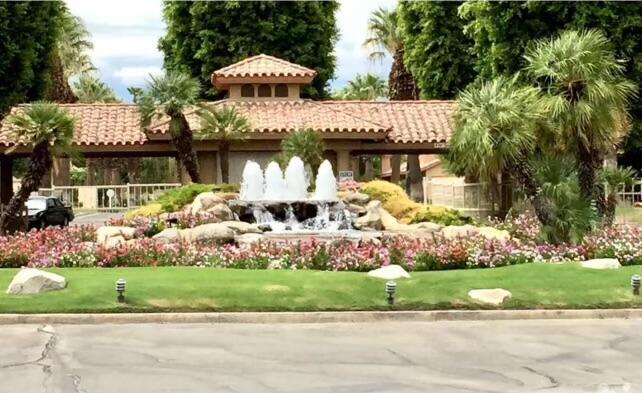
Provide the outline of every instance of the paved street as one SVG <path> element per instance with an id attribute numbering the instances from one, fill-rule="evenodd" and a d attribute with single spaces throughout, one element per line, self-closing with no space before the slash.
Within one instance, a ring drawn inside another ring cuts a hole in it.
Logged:
<path id="1" fill-rule="evenodd" d="M 111 212 L 76 212 L 76 217 L 71 223 L 71 225 L 95 225 L 99 226 L 103 224 L 113 218 L 119 218 L 123 216 L 122 212 L 117 213 Z"/>
<path id="2" fill-rule="evenodd" d="M 642 320 L 596 320 L 548 321 L 461 322 L 348 324 L 157 324 L 135 325 L 0 326 L 0 392 L 84 392 L 88 393 L 199 392 L 351 392 L 532 392 L 541 390 L 563 392 L 642 392 Z"/>

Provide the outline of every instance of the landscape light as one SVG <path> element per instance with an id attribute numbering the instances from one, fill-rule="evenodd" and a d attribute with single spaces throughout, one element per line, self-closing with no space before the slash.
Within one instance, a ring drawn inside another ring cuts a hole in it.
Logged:
<path id="1" fill-rule="evenodd" d="M 118 297 L 117 298 L 118 302 L 123 303 L 125 300 L 124 294 L 126 285 L 126 281 L 121 278 L 116 281 L 116 292 L 118 293 Z"/>
<path id="2" fill-rule="evenodd" d="M 636 295 L 640 295 L 641 278 L 640 275 L 639 275 L 636 274 L 631 277 L 631 285 L 633 290 L 633 294 Z"/>
<path id="3" fill-rule="evenodd" d="M 386 284 L 386 292 L 388 296 L 387 298 L 389 306 L 394 304 L 394 294 L 396 290 L 397 285 L 395 281 L 388 281 Z"/>

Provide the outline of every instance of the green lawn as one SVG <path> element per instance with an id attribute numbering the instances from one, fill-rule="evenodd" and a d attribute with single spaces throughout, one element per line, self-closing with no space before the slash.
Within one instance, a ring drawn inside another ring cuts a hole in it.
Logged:
<path id="1" fill-rule="evenodd" d="M 617 222 L 625 224 L 633 224 L 642 225 L 642 208 L 636 208 L 629 204 L 622 204 L 616 208 L 616 216 Z"/>
<path id="2" fill-rule="evenodd" d="M 51 269 L 67 278 L 69 287 L 62 291 L 30 296 L 8 296 L 3 291 L 0 295 L 0 313 L 114 312 L 189 311 L 299 311 L 326 310 L 389 310 L 385 300 L 384 280 L 370 278 L 363 273 L 341 273 L 314 271 L 264 271 L 200 268 L 169 268 L 81 269 Z M 530 264 L 503 268 L 413 273 L 411 279 L 398 281 L 398 294 L 395 309 L 469 309 L 490 308 L 470 301 L 467 297 L 468 289 L 504 287 L 513 293 L 513 298 L 503 308 L 581 308 L 642 307 L 642 299 L 631 294 L 629 283 L 632 274 L 642 274 L 642 265 L 607 271 L 583 269 L 576 264 L 552 265 Z M 114 282 L 121 277 L 127 280 L 127 304 L 118 304 L 115 299 Z M 6 288 L 17 269 L 0 269 L 0 288 Z"/>

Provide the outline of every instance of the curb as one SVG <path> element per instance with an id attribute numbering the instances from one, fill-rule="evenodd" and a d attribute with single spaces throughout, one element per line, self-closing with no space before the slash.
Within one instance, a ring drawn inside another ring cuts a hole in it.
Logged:
<path id="1" fill-rule="evenodd" d="M 314 312 L 246 312 L 198 313 L 136 313 L 52 314 L 0 314 L 0 325 L 25 324 L 123 324 L 146 323 L 241 323 L 264 324 L 293 323 L 357 323 L 380 322 L 426 322 L 449 321 L 498 321 L 521 320 L 548 320 L 555 319 L 562 320 L 585 319 L 642 319 L 642 309 L 582 309 L 580 310 L 486 310 L 398 311 Z"/>

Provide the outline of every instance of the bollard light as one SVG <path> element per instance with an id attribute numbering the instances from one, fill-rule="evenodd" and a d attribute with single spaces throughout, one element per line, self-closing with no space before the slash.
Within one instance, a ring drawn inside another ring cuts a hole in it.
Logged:
<path id="1" fill-rule="evenodd" d="M 124 294 L 126 286 L 126 281 L 121 278 L 117 280 L 115 285 L 116 291 L 118 294 L 117 298 L 118 302 L 123 303 L 125 300 Z"/>
<path id="2" fill-rule="evenodd" d="M 386 292 L 388 296 L 387 299 L 389 305 L 393 305 L 394 303 L 394 294 L 396 290 L 397 285 L 395 281 L 388 281 L 386 284 Z"/>
<path id="3" fill-rule="evenodd" d="M 636 274 L 631 277 L 631 284 L 634 296 L 635 295 L 640 295 L 640 289 L 642 278 L 640 277 L 641 276 Z"/>

